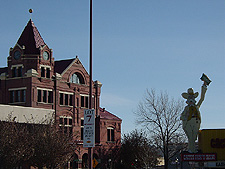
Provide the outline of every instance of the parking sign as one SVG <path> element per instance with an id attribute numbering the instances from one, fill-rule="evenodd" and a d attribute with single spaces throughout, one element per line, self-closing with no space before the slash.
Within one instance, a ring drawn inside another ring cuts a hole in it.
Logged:
<path id="1" fill-rule="evenodd" d="M 95 145 L 95 113 L 94 109 L 87 109 L 85 110 L 84 111 L 84 126 L 83 139 L 84 137 L 83 142 L 83 147 L 94 147 Z"/>

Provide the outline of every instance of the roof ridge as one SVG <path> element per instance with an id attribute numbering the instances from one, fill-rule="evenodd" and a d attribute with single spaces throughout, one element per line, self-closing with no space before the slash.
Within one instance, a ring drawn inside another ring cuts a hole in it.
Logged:
<path id="1" fill-rule="evenodd" d="M 54 67 L 55 72 L 58 72 L 56 73 L 62 74 L 64 70 L 66 70 L 68 66 L 72 63 L 74 63 L 72 62 L 76 59 L 73 58 L 71 59 L 61 60 L 55 61 L 55 69 Z"/>
<path id="2" fill-rule="evenodd" d="M 42 46 L 46 45 L 37 28 L 34 24 L 34 22 L 30 19 L 25 27 L 18 40 L 17 43 L 18 44 L 21 46 L 25 46 L 25 53 L 31 54 L 35 54 L 39 53 L 39 48 Z"/>
<path id="3" fill-rule="evenodd" d="M 100 113 L 107 113 L 115 118 L 114 120 L 121 120 L 122 122 L 122 119 L 110 112 L 106 110 L 104 109 L 106 108 L 103 108 L 99 107 Z M 106 118 L 111 118 L 108 116 L 103 116 Z M 100 116 L 101 116 L 101 115 L 100 114 Z"/>
<path id="4" fill-rule="evenodd" d="M 42 38 L 40 33 L 37 28 L 34 24 L 35 23 L 31 20 L 33 30 L 34 34 L 34 38 L 36 43 L 36 48 L 38 48 L 44 45 L 45 45 L 44 39 Z"/>
<path id="5" fill-rule="evenodd" d="M 64 61 L 75 60 L 77 58 L 73 58 L 71 59 L 67 59 L 59 60 L 55 60 L 55 62 Z"/>

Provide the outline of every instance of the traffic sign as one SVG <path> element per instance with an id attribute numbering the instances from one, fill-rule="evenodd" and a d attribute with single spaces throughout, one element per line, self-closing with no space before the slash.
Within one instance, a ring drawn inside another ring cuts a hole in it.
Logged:
<path id="1" fill-rule="evenodd" d="M 93 168 L 96 168 L 97 164 L 98 166 L 98 162 L 94 157 L 93 162 Z"/>

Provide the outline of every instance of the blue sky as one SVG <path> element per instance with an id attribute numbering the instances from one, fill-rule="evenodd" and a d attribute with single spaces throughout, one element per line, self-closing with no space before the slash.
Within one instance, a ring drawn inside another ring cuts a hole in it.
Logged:
<path id="1" fill-rule="evenodd" d="M 190 87 L 199 92 L 202 84 L 199 78 L 203 72 L 209 76 L 213 82 L 210 85 L 206 94 L 206 98 L 201 107 L 202 121 L 201 128 L 225 128 L 224 122 L 225 114 L 225 0 L 213 0 L 169 0 L 93 0 L 93 80 L 99 80 L 103 85 L 102 89 L 101 106 L 123 119 L 122 132 L 126 133 L 136 128 L 134 112 L 136 110 L 138 102 L 142 99 L 146 89 L 154 88 L 157 92 L 166 91 L 172 97 L 176 99 L 182 99 L 181 93 L 186 91 Z M 55 60 L 74 58 L 77 54 L 88 71 L 89 67 L 89 0 L 60 0 L 52 1 L 19 0 L 1 1 L 0 12 L 0 55 L 0 66 L 3 67 L 7 64 L 6 59 L 8 55 L 10 47 L 14 47 L 25 26 L 30 18 L 28 11 L 29 8 L 33 8 L 32 19 L 48 46 L 53 49 Z"/>

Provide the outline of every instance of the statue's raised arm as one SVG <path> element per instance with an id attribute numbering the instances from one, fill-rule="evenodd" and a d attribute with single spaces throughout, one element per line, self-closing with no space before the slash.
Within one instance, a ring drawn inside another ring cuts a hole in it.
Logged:
<path id="1" fill-rule="evenodd" d="M 201 87 L 201 97 L 197 104 L 197 105 L 199 109 L 201 105 L 204 100 L 206 91 L 207 91 L 207 87 L 204 83 Z"/>

